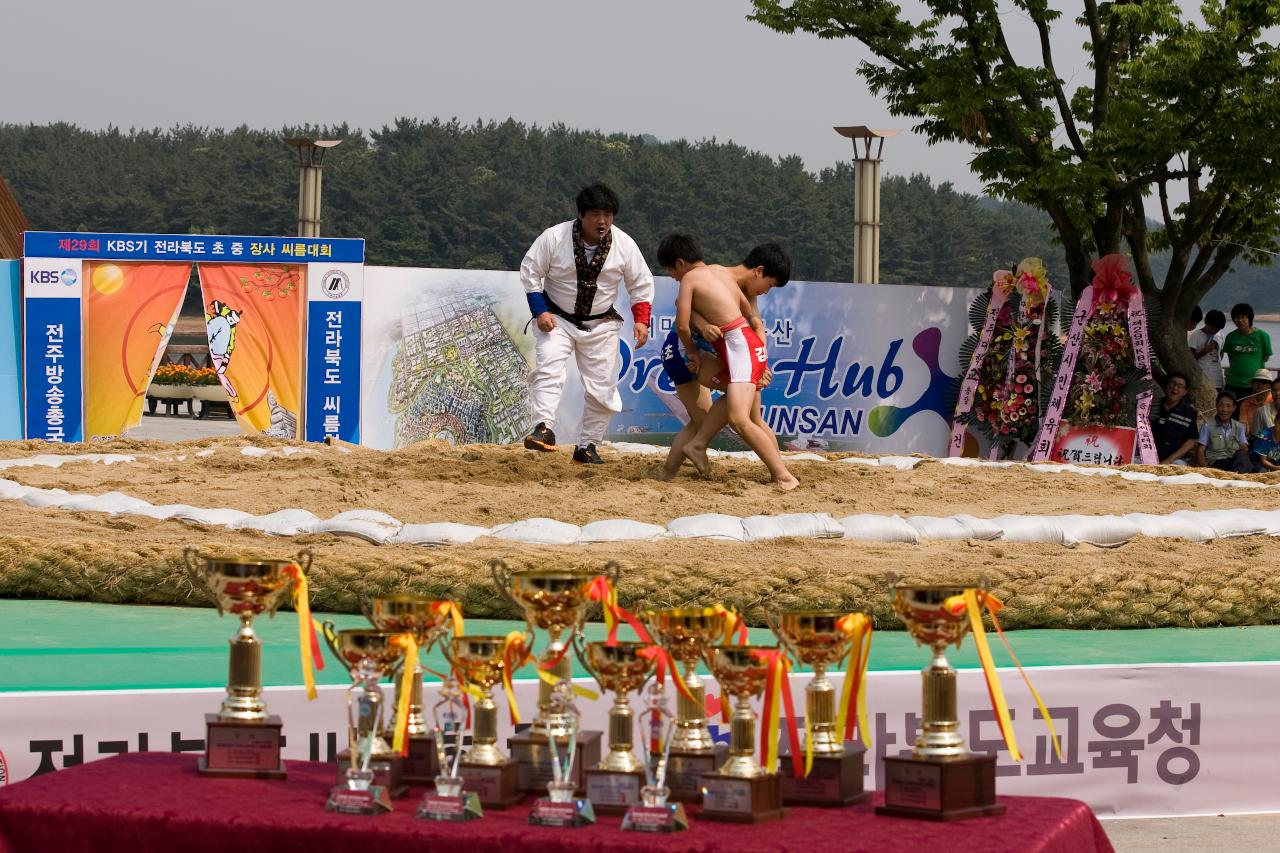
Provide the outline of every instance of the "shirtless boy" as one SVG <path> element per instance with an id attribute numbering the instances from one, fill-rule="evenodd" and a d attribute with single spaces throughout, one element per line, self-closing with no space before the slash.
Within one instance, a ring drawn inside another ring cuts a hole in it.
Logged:
<path id="1" fill-rule="evenodd" d="M 710 324 L 694 310 L 691 315 L 694 343 L 701 352 L 700 373 L 696 376 L 689 371 L 678 334 L 673 327 L 661 349 L 663 367 L 690 419 L 674 438 L 660 479 L 672 479 L 684 461 L 683 446 L 697 434 L 711 406 L 710 389 L 722 390 L 724 384 L 718 380 L 723 367 L 711 342 L 721 336 L 720 327 Z M 753 312 L 759 314 L 756 301 L 760 283 L 767 283 L 769 287 L 784 286 L 789 280 L 790 260 L 785 250 L 773 242 L 755 246 L 741 263 L 726 269 L 746 298 Z M 702 252 L 694 237 L 682 234 L 668 234 L 660 243 L 657 253 L 659 261 L 669 275 L 679 283 L 685 272 L 703 263 Z M 761 405 L 758 398 L 752 408 L 752 420 L 777 441 L 761 414 Z M 767 371 L 757 387 L 762 388 L 769 384 L 770 375 Z M 725 425 L 725 418 L 720 415 L 716 433 Z"/>
<path id="2" fill-rule="evenodd" d="M 677 300 L 676 330 L 685 351 L 690 374 L 699 375 L 702 359 L 692 335 L 692 318 L 695 311 L 709 324 L 718 327 L 720 335 L 713 343 L 723 367 L 719 376 L 726 393 L 712 405 L 696 435 L 683 446 L 683 453 L 702 474 L 710 470 L 705 449 L 726 418 L 728 423 L 757 454 L 769 470 L 773 482 L 785 490 L 795 489 L 800 483 L 786 468 L 772 433 L 755 422 L 752 415 L 753 405 L 758 409 L 758 384 L 767 369 L 767 352 L 763 342 L 766 334 L 759 316 L 728 269 L 697 262 L 682 272 Z M 768 291 L 773 284 L 762 280 L 746 286 L 757 297 Z"/>

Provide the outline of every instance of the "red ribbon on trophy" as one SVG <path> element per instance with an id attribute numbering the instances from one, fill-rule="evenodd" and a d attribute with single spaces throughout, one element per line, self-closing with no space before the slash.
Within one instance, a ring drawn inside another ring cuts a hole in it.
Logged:
<path id="1" fill-rule="evenodd" d="M 789 679 L 791 661 L 782 649 L 754 651 L 755 657 L 767 662 L 769 667 L 764 694 L 764 703 L 762 713 L 764 724 L 761 728 L 761 739 L 760 750 L 767 770 L 771 773 L 777 772 L 779 759 L 778 750 L 781 711 L 785 707 L 793 773 L 796 779 L 805 776 L 805 762 L 802 758 L 795 713 Z"/>

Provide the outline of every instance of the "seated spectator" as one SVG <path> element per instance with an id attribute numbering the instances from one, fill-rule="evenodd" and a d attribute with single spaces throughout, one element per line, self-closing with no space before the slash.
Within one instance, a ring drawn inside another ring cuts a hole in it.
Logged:
<path id="1" fill-rule="evenodd" d="M 1280 436 L 1277 424 L 1273 424 L 1251 444 L 1251 455 L 1259 472 L 1280 471 Z M 1276 385 L 1280 386 L 1280 380 Z"/>
<path id="2" fill-rule="evenodd" d="M 1180 372 L 1172 372 L 1167 375 L 1164 399 L 1152 408 L 1149 419 L 1158 456 L 1161 464 L 1188 465 L 1196 448 L 1198 438 L 1197 413 L 1187 399 L 1189 384 L 1187 377 Z"/>
<path id="3" fill-rule="evenodd" d="M 1200 427 L 1198 456 L 1201 466 L 1241 473 L 1254 473 L 1254 467 L 1249 455 L 1249 445 L 1243 424 L 1231 416 L 1236 404 L 1234 396 L 1226 390 L 1217 395 L 1215 416 Z"/>
<path id="4" fill-rule="evenodd" d="M 1246 426 L 1247 435 L 1251 441 L 1263 431 L 1271 426 L 1272 420 L 1270 413 L 1272 406 L 1271 386 L 1273 377 L 1269 370 L 1261 368 L 1252 376 L 1250 394 L 1238 402 L 1237 419 Z"/>
<path id="5" fill-rule="evenodd" d="M 1224 343 L 1223 329 L 1226 322 L 1225 315 L 1219 310 L 1213 309 L 1204 316 L 1204 326 L 1189 335 L 1189 346 L 1208 382 L 1217 392 L 1224 389 L 1224 373 L 1221 360 Z"/>

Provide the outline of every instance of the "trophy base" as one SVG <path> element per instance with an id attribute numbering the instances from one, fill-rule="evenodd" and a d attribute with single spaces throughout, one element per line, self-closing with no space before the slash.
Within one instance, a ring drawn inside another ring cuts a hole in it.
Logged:
<path id="1" fill-rule="evenodd" d="M 408 745 L 407 754 L 402 757 L 401 780 L 408 785 L 432 785 L 439 772 L 434 733 L 423 735 L 415 735 L 407 737 Z"/>
<path id="2" fill-rule="evenodd" d="M 324 810 L 356 815 L 374 815 L 393 811 L 390 794 L 385 787 L 377 785 L 372 786 L 367 790 L 353 790 L 344 785 L 337 785 L 331 791 Z"/>
<path id="3" fill-rule="evenodd" d="M 587 798 L 576 798 L 567 802 L 556 802 L 547 797 L 537 799 L 528 818 L 528 824 L 561 828 L 572 828 L 595 824 L 595 815 L 591 800 Z"/>
<path id="4" fill-rule="evenodd" d="M 286 774 L 281 755 L 282 745 L 281 741 L 282 721 L 280 717 L 273 715 L 262 721 L 222 721 L 217 714 L 206 714 L 207 745 L 206 754 L 197 760 L 198 775 L 210 777 L 285 779 Z"/>
<path id="5" fill-rule="evenodd" d="M 399 755 L 393 756 L 374 755 L 370 761 L 369 768 L 374 774 L 373 785 L 385 788 L 391 798 L 401 798 L 409 790 L 402 776 L 402 759 Z M 339 752 L 336 758 L 337 764 L 337 777 L 339 784 L 346 781 L 345 771 L 350 765 L 350 749 Z"/>
<path id="6" fill-rule="evenodd" d="M 689 820 L 681 803 L 669 803 L 663 806 L 648 807 L 640 805 L 632 806 L 626 813 L 621 824 L 621 830 L 628 831 L 666 834 L 689 829 Z"/>
<path id="7" fill-rule="evenodd" d="M 694 752 L 672 749 L 669 754 L 666 779 L 666 785 L 670 791 L 668 799 L 672 802 L 689 803 L 700 803 L 702 799 L 702 777 L 719 769 L 728 758 L 729 749 L 727 744 L 717 743 L 710 752 Z"/>
<path id="8" fill-rule="evenodd" d="M 519 768 L 519 787 L 521 791 L 540 793 L 547 791 L 547 784 L 552 781 L 551 758 L 547 737 L 525 731 L 508 739 L 507 746 Z M 574 763 L 570 771 L 570 778 L 574 780 L 578 793 L 585 792 L 585 768 L 595 766 L 601 759 L 602 731 L 579 731 Z M 560 746 L 562 755 L 564 746 Z"/>
<path id="9" fill-rule="evenodd" d="M 518 780 L 519 769 L 515 761 L 509 759 L 502 764 L 494 765 L 471 764 L 466 762 L 460 762 L 458 774 L 464 779 L 466 791 L 475 793 L 483 807 L 502 810 L 523 802 L 526 795 L 519 789 Z"/>
<path id="10" fill-rule="evenodd" d="M 588 768 L 585 772 L 586 782 L 585 786 L 587 798 L 591 800 L 597 813 L 607 815 L 624 815 L 630 807 L 641 804 L 641 789 L 646 783 L 645 772 L 641 770 L 633 771 L 619 771 L 596 768 Z"/>
<path id="11" fill-rule="evenodd" d="M 884 757 L 885 804 L 876 808 L 876 814 L 937 821 L 948 821 L 1005 814 L 1005 807 L 997 803 L 995 797 L 995 775 L 996 755 L 971 755 L 953 758 L 919 758 L 907 753 L 900 757 Z"/>
<path id="12" fill-rule="evenodd" d="M 845 743 L 845 754 L 836 756 L 815 755 L 809 775 L 801 778 L 794 777 L 790 754 L 781 756 L 779 766 L 781 779 L 783 803 L 787 805 L 797 805 L 838 808 L 853 805 L 867 801 L 872 794 L 863 788 L 865 749 L 859 744 Z"/>
<path id="13" fill-rule="evenodd" d="M 703 807 L 701 817 L 708 820 L 754 824 L 782 819 L 786 812 L 782 804 L 782 792 L 781 779 L 776 773 L 749 778 L 733 777 L 712 773 L 702 776 L 703 796 Z"/>
<path id="14" fill-rule="evenodd" d="M 478 796 L 474 791 L 467 791 L 458 796 L 444 796 L 432 793 L 426 794 L 418 807 L 416 814 L 419 819 L 452 822 L 463 822 L 483 817 L 483 808 Z"/>

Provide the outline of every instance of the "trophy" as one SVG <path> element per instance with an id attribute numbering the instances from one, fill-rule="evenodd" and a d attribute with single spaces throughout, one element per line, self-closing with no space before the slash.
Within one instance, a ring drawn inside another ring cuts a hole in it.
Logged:
<path id="1" fill-rule="evenodd" d="M 682 804 L 668 802 L 670 791 L 666 784 L 672 738 L 669 730 L 663 735 L 663 722 L 672 716 L 666 706 L 665 686 L 655 679 L 645 690 L 645 710 L 641 717 L 648 717 L 647 724 L 649 739 L 648 749 L 649 757 L 644 766 L 645 783 L 640 792 L 640 803 L 629 808 L 622 821 L 621 829 L 627 831 L 667 833 L 689 829 L 689 822 Z"/>
<path id="2" fill-rule="evenodd" d="M 503 560 L 493 560 L 490 565 L 497 589 L 523 612 L 530 629 L 541 628 L 548 632 L 548 641 L 537 666 L 560 680 L 570 681 L 572 676 L 571 661 L 567 654 L 573 635 L 579 632 L 591 601 L 588 590 L 599 573 L 582 570 L 534 570 L 512 571 Z M 520 789 L 527 792 L 545 790 L 550 764 L 546 755 L 550 738 L 565 739 L 574 725 L 569 712 L 552 701 L 550 680 L 539 683 L 538 710 L 528 730 L 515 735 L 507 742 L 520 770 Z M 570 773 L 580 789 L 584 789 L 583 767 L 597 764 L 600 757 L 601 731 L 579 731 L 575 734 L 581 741 L 573 751 L 577 760 Z M 618 565 L 611 562 L 604 570 L 616 580 Z"/>
<path id="3" fill-rule="evenodd" d="M 286 571 L 295 562 L 291 560 L 247 560 L 204 557 L 192 545 L 184 549 L 184 561 L 195 586 L 206 591 L 215 604 L 220 615 L 227 611 L 240 618 L 240 627 L 231 643 L 227 694 L 218 714 L 206 714 L 206 754 L 198 760 L 199 775 L 262 778 L 285 778 L 285 770 L 282 758 L 281 717 L 268 714 L 262 695 L 261 644 L 252 628 L 253 616 L 266 612 L 272 617 L 294 580 Z M 297 563 L 309 569 L 311 553 L 305 550 L 298 554 Z"/>
<path id="4" fill-rule="evenodd" d="M 464 707 L 456 681 L 450 676 L 442 683 L 439 701 L 432 707 L 433 737 L 430 741 L 435 750 L 438 775 L 434 778 L 435 794 L 425 794 L 416 815 L 424 819 L 460 822 L 483 817 L 483 809 L 477 792 L 464 790 L 465 783 L 459 772 L 464 747 L 462 726 Z M 452 736 L 453 756 L 450 762 L 446 742 Z"/>
<path id="5" fill-rule="evenodd" d="M 413 635 L 420 651 L 426 651 L 448 633 L 451 609 L 455 607 L 454 603 L 413 595 L 380 596 L 361 603 L 364 614 L 376 628 L 386 631 L 409 633 Z M 433 732 L 426 724 L 423 705 L 423 668 L 420 660 L 406 661 L 405 665 L 413 665 L 413 677 L 407 728 L 408 748 L 403 760 L 402 780 L 409 784 L 427 784 L 434 780 L 438 772 L 437 749 Z M 396 706 L 399 706 L 400 680 L 396 679 Z M 446 676 L 444 682 L 452 681 L 452 676 Z"/>
<path id="6" fill-rule="evenodd" d="M 370 629 L 346 629 L 335 632 L 333 623 L 326 620 L 323 624 L 324 635 L 335 656 L 350 672 L 353 682 L 347 691 L 349 748 L 338 754 L 339 784 L 332 791 L 325 809 L 355 814 L 373 814 L 391 809 L 390 799 L 404 795 L 407 789 L 401 779 L 401 756 L 395 753 L 383 737 L 385 702 L 380 685 L 381 679 L 400 664 L 405 654 L 407 635 Z"/>
<path id="7" fill-rule="evenodd" d="M 572 681 L 559 680 L 552 687 L 550 695 L 550 709 L 568 719 L 568 729 L 563 745 L 556 736 L 548 737 L 547 746 L 550 759 L 551 780 L 547 784 L 548 797 L 537 798 L 528 818 L 529 825 L 560 827 L 578 827 L 595 823 L 594 811 L 590 797 L 577 798 L 578 782 L 571 774 L 575 761 L 579 740 L 580 713 L 572 699 Z"/>
<path id="8" fill-rule="evenodd" d="M 930 646 L 934 657 L 922 672 L 923 692 L 923 721 L 913 750 L 895 757 L 885 756 L 885 805 L 876 809 L 877 814 L 944 820 L 1003 814 L 1006 808 L 995 801 L 995 755 L 972 754 L 965 745 L 957 721 L 956 674 L 944 655 L 948 644 L 959 646 L 970 626 L 968 612 L 943 606 L 964 594 L 966 587 L 898 584 L 891 587 L 891 605 L 918 643 Z"/>
<path id="9" fill-rule="evenodd" d="M 724 694 L 732 696 L 735 701 L 731 722 L 730 756 L 718 770 L 703 775 L 703 817 L 707 819 L 754 823 L 780 819 L 784 814 L 781 798 L 781 781 L 779 775 L 768 771 L 755 760 L 756 718 L 749 701 L 762 692 L 768 679 L 770 665 L 768 656 L 778 652 L 772 647 L 722 645 L 705 648 L 705 659 Z"/>
<path id="10" fill-rule="evenodd" d="M 672 678 L 681 678 L 689 695 L 677 689 L 677 713 L 672 725 L 666 770 L 671 799 L 680 802 L 697 802 L 701 801 L 702 775 L 718 769 L 728 756 L 728 746 L 713 741 L 705 716 L 705 686 L 696 669 L 705 647 L 721 642 L 725 627 L 725 611 L 714 607 L 690 608 L 645 612 L 644 617 L 653 636 L 685 669 L 685 675 L 673 671 Z"/>
<path id="11" fill-rule="evenodd" d="M 482 694 L 474 701 L 472 745 L 462 757 L 456 775 L 463 779 L 467 789 L 476 792 L 483 806 L 504 809 L 523 800 L 518 783 L 519 771 L 516 763 L 497 746 L 497 709 L 491 695 L 492 688 L 503 679 L 507 642 L 504 636 L 477 636 L 453 637 L 447 656 L 456 673 L 465 684 L 474 685 Z"/>
<path id="12" fill-rule="evenodd" d="M 628 697 L 629 692 L 640 688 L 655 668 L 656 658 L 641 654 L 649 646 L 636 642 L 619 642 L 613 645 L 602 642 L 583 643 L 581 633 L 574 637 L 575 650 L 581 663 L 593 676 L 603 690 L 613 692 L 615 697 L 609 712 L 608 751 L 603 760 L 595 767 L 586 769 L 586 794 L 597 810 L 604 814 L 622 814 L 631 806 L 640 802 L 640 792 L 646 781 L 645 765 L 633 753 L 634 716 Z"/>
<path id="13" fill-rule="evenodd" d="M 837 692 L 825 674 L 828 668 L 838 665 L 848 654 L 857 654 L 851 634 L 843 630 L 840 622 L 852 614 L 834 611 L 787 611 L 780 614 L 766 613 L 771 628 L 798 661 L 812 668 L 813 676 L 805 691 L 806 728 L 811 742 L 806 745 L 813 757 L 812 769 L 806 778 L 798 778 L 788 769 L 782 776 L 783 799 L 785 803 L 820 806 L 846 806 L 865 801 L 871 795 L 863 789 L 865 750 L 860 743 L 845 742 L 836 727 Z M 784 762 L 783 767 L 790 768 L 790 762 Z"/>

